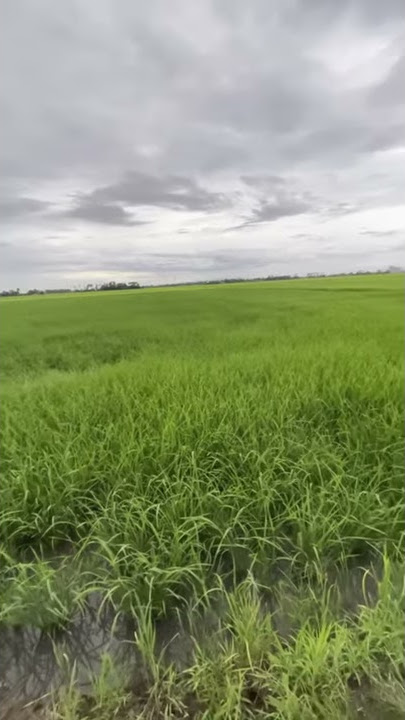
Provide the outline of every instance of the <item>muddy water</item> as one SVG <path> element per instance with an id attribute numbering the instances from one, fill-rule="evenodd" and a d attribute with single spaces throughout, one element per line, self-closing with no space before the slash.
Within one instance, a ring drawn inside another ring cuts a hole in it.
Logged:
<path id="1" fill-rule="evenodd" d="M 91 693 L 92 678 L 98 674 L 101 668 L 103 654 L 108 653 L 120 671 L 120 676 L 135 685 L 142 676 L 143 666 L 134 642 L 135 622 L 124 615 L 116 615 L 111 608 L 102 605 L 100 596 L 95 592 L 89 599 L 85 612 L 75 615 L 67 629 L 50 634 L 33 627 L 0 627 L 0 718 L 22 717 L 20 708 L 41 698 L 50 700 L 53 692 L 70 681 L 73 667 L 76 687 L 85 694 Z M 179 667 L 184 667 L 192 662 L 193 642 L 192 635 L 178 618 L 158 621 L 155 626 L 157 655 L 164 651 L 166 659 Z M 377 596 L 377 585 L 370 574 L 364 582 L 364 570 L 359 568 L 335 574 L 331 580 L 337 587 L 342 608 L 347 612 L 356 612 L 359 604 L 366 602 L 373 603 Z M 277 600 L 271 596 L 264 599 L 264 604 L 272 612 L 276 629 L 283 636 L 289 636 L 294 631 L 289 618 L 289 609 L 301 600 L 287 584 L 286 594 Z M 193 636 L 212 634 L 224 609 L 218 606 L 210 611 L 193 631 Z"/>
<path id="2" fill-rule="evenodd" d="M 86 611 L 73 618 L 67 629 L 50 634 L 33 627 L 1 627 L 0 632 L 0 648 L 1 655 L 0 678 L 1 695 L 0 708 L 0 717 L 4 717 L 8 707 L 21 706 L 48 695 L 70 680 L 73 667 L 77 686 L 84 693 L 90 692 L 91 678 L 100 671 L 103 654 L 108 652 L 125 672 L 135 671 L 138 660 L 133 643 L 134 637 L 134 626 L 127 618 L 116 616 L 110 608 L 105 608 L 99 613 L 101 598 L 95 594 L 90 597 Z"/>

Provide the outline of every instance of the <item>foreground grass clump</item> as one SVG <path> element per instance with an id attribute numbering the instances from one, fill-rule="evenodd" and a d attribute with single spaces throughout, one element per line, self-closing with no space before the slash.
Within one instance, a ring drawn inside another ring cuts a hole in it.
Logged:
<path id="1" fill-rule="evenodd" d="M 14 625 L 65 626 L 95 589 L 118 610 L 142 619 L 136 639 L 145 662 L 144 686 L 128 696 L 124 691 L 103 693 L 101 702 L 80 700 L 72 687 L 63 704 L 78 716 L 112 717 L 115 712 L 132 713 L 133 717 L 278 718 L 350 717 L 353 688 L 366 684 L 396 699 L 402 671 L 402 588 L 393 570 L 403 557 L 403 334 L 401 277 L 382 276 L 58 297 L 3 300 L 2 467 L 2 499 L 0 535 L 4 550 L 0 577 L 1 621 Z M 220 586 L 227 610 L 209 639 L 196 638 L 191 660 L 180 670 L 156 659 L 153 640 L 155 619 L 190 612 L 190 603 L 217 596 Z M 385 560 L 374 602 L 338 603 L 335 576 L 358 566 L 379 565 L 381 556 Z M 300 591 L 283 637 L 265 600 L 282 592 L 282 577 L 291 584 L 280 604 Z M 70 554 L 58 564 L 53 557 L 68 541 Z"/>
<path id="2" fill-rule="evenodd" d="M 50 717 L 71 720 L 85 717 L 89 720 L 118 717 L 134 718 L 279 718 L 283 720 L 306 720 L 358 718 L 403 717 L 404 695 L 402 678 L 403 658 L 403 609 L 398 602 L 403 595 L 399 576 L 386 556 L 384 576 L 379 585 L 377 603 L 372 607 L 365 605 L 360 608 L 356 620 L 334 618 L 328 602 L 328 594 L 319 595 L 315 604 L 307 585 L 296 588 L 295 606 L 289 608 L 291 619 L 301 619 L 288 638 L 280 635 L 276 612 L 271 614 L 263 604 L 262 590 L 250 574 L 233 591 L 227 591 L 219 579 L 212 593 L 221 601 L 223 609 L 211 628 L 204 597 L 184 615 L 196 648 L 186 668 L 180 668 L 173 662 L 164 662 L 157 651 L 155 630 L 150 605 L 146 605 L 140 613 L 134 640 L 144 659 L 144 670 L 129 687 L 107 654 L 103 657 L 101 671 L 94 679 L 91 693 L 83 697 L 76 689 L 74 668 L 71 674 L 71 681 L 55 701 Z"/>

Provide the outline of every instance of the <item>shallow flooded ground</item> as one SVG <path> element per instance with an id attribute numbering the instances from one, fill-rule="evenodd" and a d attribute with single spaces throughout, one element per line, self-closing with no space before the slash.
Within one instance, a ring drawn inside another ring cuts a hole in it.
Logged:
<path id="1" fill-rule="evenodd" d="M 92 593 L 88 598 L 85 611 L 77 613 L 66 628 L 49 633 L 34 627 L 0 627 L 1 664 L 0 669 L 1 698 L 0 703 L 0 718 L 13 720 L 17 718 L 40 717 L 51 705 L 59 690 L 73 685 L 85 697 L 92 695 L 94 680 L 102 674 L 103 663 L 107 654 L 119 673 L 121 682 L 128 688 L 140 688 L 145 679 L 145 664 L 136 642 L 137 621 L 124 613 L 116 613 L 111 606 L 103 602 L 99 593 Z M 179 614 L 155 621 L 155 656 L 167 665 L 172 664 L 179 672 L 192 664 L 195 645 L 213 637 L 221 624 L 225 609 L 224 604 L 219 601 L 206 608 L 203 613 Z M 354 616 L 362 604 L 374 605 L 377 599 L 381 566 L 374 564 L 366 568 L 358 566 L 348 569 L 331 572 L 328 579 L 329 601 L 340 613 Z M 284 642 L 293 636 L 297 629 L 291 619 L 303 598 L 288 579 L 280 580 L 280 574 L 274 592 L 264 592 L 261 600 L 263 612 L 271 614 L 273 626 Z M 398 699 L 390 706 L 391 697 L 377 699 L 367 685 L 361 686 L 355 682 L 353 688 L 353 717 L 363 720 L 367 719 L 396 720 L 403 715 Z"/>

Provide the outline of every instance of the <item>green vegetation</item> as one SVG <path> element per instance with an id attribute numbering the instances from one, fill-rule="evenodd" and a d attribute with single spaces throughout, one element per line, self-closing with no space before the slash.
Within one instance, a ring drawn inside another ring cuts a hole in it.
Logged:
<path id="1" fill-rule="evenodd" d="M 2 305 L 2 464 L 0 619 L 9 625 L 66 626 L 96 589 L 116 609 L 138 618 L 134 640 L 144 660 L 142 677 L 129 685 L 107 657 L 94 681 L 94 696 L 81 698 L 72 682 L 56 702 L 54 718 L 171 718 L 304 720 L 373 717 L 398 718 L 403 713 L 403 584 L 400 566 L 403 556 L 403 278 L 386 275 L 282 282 L 4 299 Z M 192 638 L 192 653 L 183 667 L 156 652 L 156 621 L 178 613 Z M 360 577 L 355 590 L 345 578 Z"/>

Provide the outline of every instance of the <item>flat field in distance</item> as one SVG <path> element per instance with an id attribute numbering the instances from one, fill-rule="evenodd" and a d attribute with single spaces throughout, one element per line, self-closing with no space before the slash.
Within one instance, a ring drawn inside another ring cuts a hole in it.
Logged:
<path id="1" fill-rule="evenodd" d="M 403 480 L 404 476 L 403 399 L 403 276 L 378 275 L 3 299 L 1 303 L 1 512 L 0 631 L 11 645 L 26 626 L 57 638 L 67 636 L 94 603 L 134 622 L 131 638 L 138 657 L 129 678 L 104 654 L 90 694 L 74 689 L 74 657 L 70 688 L 54 697 L 53 718 L 253 718 L 294 720 L 403 717 Z"/>

